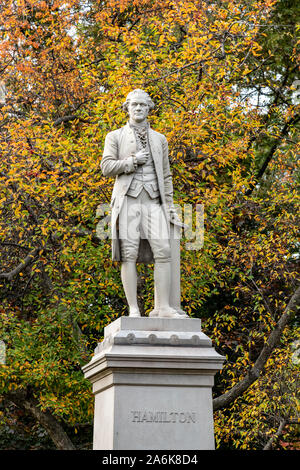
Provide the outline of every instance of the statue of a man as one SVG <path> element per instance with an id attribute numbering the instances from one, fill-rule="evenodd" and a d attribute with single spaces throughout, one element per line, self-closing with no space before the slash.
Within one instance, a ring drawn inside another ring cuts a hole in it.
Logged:
<path id="1" fill-rule="evenodd" d="M 123 108 L 129 115 L 129 121 L 124 127 L 107 133 L 101 165 L 103 176 L 116 177 L 111 200 L 112 212 L 111 222 L 112 232 L 112 260 L 121 261 L 121 276 L 124 289 L 129 308 L 129 316 L 136 317 L 140 316 L 137 300 L 137 279 L 136 262 L 154 262 L 155 306 L 149 316 L 183 318 L 170 305 L 171 265 L 170 232 L 170 223 L 176 219 L 176 215 L 173 205 L 173 188 L 168 157 L 168 144 L 165 136 L 151 129 L 147 120 L 148 113 L 154 108 L 154 104 L 147 92 L 140 89 L 135 89 L 127 95 Z"/>

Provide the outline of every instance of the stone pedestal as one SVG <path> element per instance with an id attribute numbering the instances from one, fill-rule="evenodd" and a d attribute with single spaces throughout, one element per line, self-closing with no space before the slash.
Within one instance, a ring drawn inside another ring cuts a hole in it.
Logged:
<path id="1" fill-rule="evenodd" d="M 169 319 L 144 317 L 140 318 L 121 317 L 105 328 L 104 340 L 96 348 L 94 357 L 83 369 L 85 377 L 92 382 L 95 397 L 94 432 L 94 450 L 188 450 L 214 449 L 213 413 L 212 406 L 212 389 L 215 373 L 221 369 L 225 358 L 217 353 L 211 345 L 211 341 L 201 330 L 201 321 L 197 319 L 183 318 Z"/>

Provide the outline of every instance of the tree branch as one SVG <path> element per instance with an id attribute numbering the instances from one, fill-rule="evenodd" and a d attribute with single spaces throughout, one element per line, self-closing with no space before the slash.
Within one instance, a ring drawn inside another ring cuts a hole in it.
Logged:
<path id="1" fill-rule="evenodd" d="M 240 396 L 257 380 L 273 350 L 279 342 L 282 333 L 293 313 L 300 304 L 300 286 L 299 286 L 289 301 L 284 312 L 278 322 L 276 326 L 269 336 L 262 349 L 256 361 L 253 366 L 244 378 L 227 392 L 218 397 L 213 400 L 213 407 L 214 411 L 228 406 Z"/>
<path id="2" fill-rule="evenodd" d="M 32 250 L 26 257 L 23 262 L 22 262 L 15 268 L 11 271 L 7 273 L 0 273 L 0 278 L 4 278 L 10 281 L 11 281 L 13 277 L 23 271 L 27 266 L 31 264 L 36 257 L 39 252 L 40 248 L 35 248 L 37 249 Z"/>
<path id="3" fill-rule="evenodd" d="M 262 177 L 266 170 L 273 156 L 277 149 L 280 142 L 281 142 L 282 138 L 286 136 L 288 132 L 291 125 L 296 123 L 300 120 L 300 116 L 298 115 L 297 115 L 293 117 L 288 121 L 284 125 L 280 134 L 273 144 L 261 167 L 257 173 L 256 178 L 255 176 L 255 181 L 251 186 L 246 192 L 247 196 L 251 194 L 253 191 L 258 180 Z"/>
<path id="4" fill-rule="evenodd" d="M 72 114 L 74 115 L 69 115 L 63 116 L 59 118 L 57 118 L 54 122 L 54 126 L 57 126 L 63 123 L 75 120 L 77 119 L 81 121 L 82 122 L 89 123 L 92 121 L 82 118 L 79 116 Z"/>
<path id="5" fill-rule="evenodd" d="M 76 450 L 73 444 L 65 432 L 58 420 L 48 411 L 44 412 L 40 410 L 37 400 L 30 398 L 26 397 L 26 392 L 18 391 L 16 392 L 10 392 L 5 396 L 18 407 L 20 407 L 29 412 L 39 423 L 47 432 L 49 436 L 58 450 Z"/>
<path id="6" fill-rule="evenodd" d="M 263 175 L 276 150 L 283 136 L 284 137 L 288 132 L 289 128 L 291 124 L 295 124 L 300 118 L 300 116 L 296 116 L 292 118 L 287 122 L 286 122 L 281 132 L 281 134 L 279 138 L 277 138 L 270 150 L 262 166 L 258 172 L 256 178 L 256 179 L 260 179 Z"/>
<path id="7" fill-rule="evenodd" d="M 30 251 L 30 248 L 23 246 L 13 242 L 1 242 L 0 240 L 0 244 L 3 246 L 13 246 L 13 247 L 22 249 L 28 251 Z"/>
<path id="8" fill-rule="evenodd" d="M 277 441 L 278 438 L 282 433 L 287 422 L 284 418 L 280 422 L 277 432 L 272 436 L 264 447 L 263 450 L 271 450 L 272 448 L 273 443 Z"/>

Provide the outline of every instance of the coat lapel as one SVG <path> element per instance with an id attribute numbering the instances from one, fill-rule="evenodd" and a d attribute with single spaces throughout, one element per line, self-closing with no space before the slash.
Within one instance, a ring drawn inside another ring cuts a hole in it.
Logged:
<path id="1" fill-rule="evenodd" d="M 120 150 L 121 148 L 121 156 L 120 154 L 121 159 L 129 157 L 128 156 L 128 154 L 135 153 L 137 150 L 137 145 L 134 132 L 129 125 L 129 123 L 128 123 L 124 126 L 124 130 L 121 137 Z"/>
<path id="2" fill-rule="evenodd" d="M 165 201 L 164 189 L 163 170 L 162 160 L 163 156 L 162 153 L 162 149 L 160 143 L 157 139 L 158 139 L 154 131 L 150 128 L 149 131 L 149 144 L 156 172 L 158 183 L 159 188 L 162 202 L 164 203 Z"/>
<path id="3" fill-rule="evenodd" d="M 149 144 L 152 156 L 157 174 L 158 174 L 158 170 L 160 173 L 161 169 L 159 168 L 160 158 L 160 154 L 161 150 L 157 144 L 155 134 L 151 128 L 149 128 Z"/>

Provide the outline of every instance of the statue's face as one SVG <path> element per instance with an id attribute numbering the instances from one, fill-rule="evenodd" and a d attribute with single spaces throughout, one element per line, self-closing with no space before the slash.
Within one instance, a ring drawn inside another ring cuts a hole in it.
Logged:
<path id="1" fill-rule="evenodd" d="M 139 95 L 137 95 L 137 96 L 130 100 L 130 101 L 128 105 L 128 113 L 131 121 L 139 123 L 144 121 L 147 117 L 149 113 L 149 107 L 146 100 L 143 96 Z"/>

